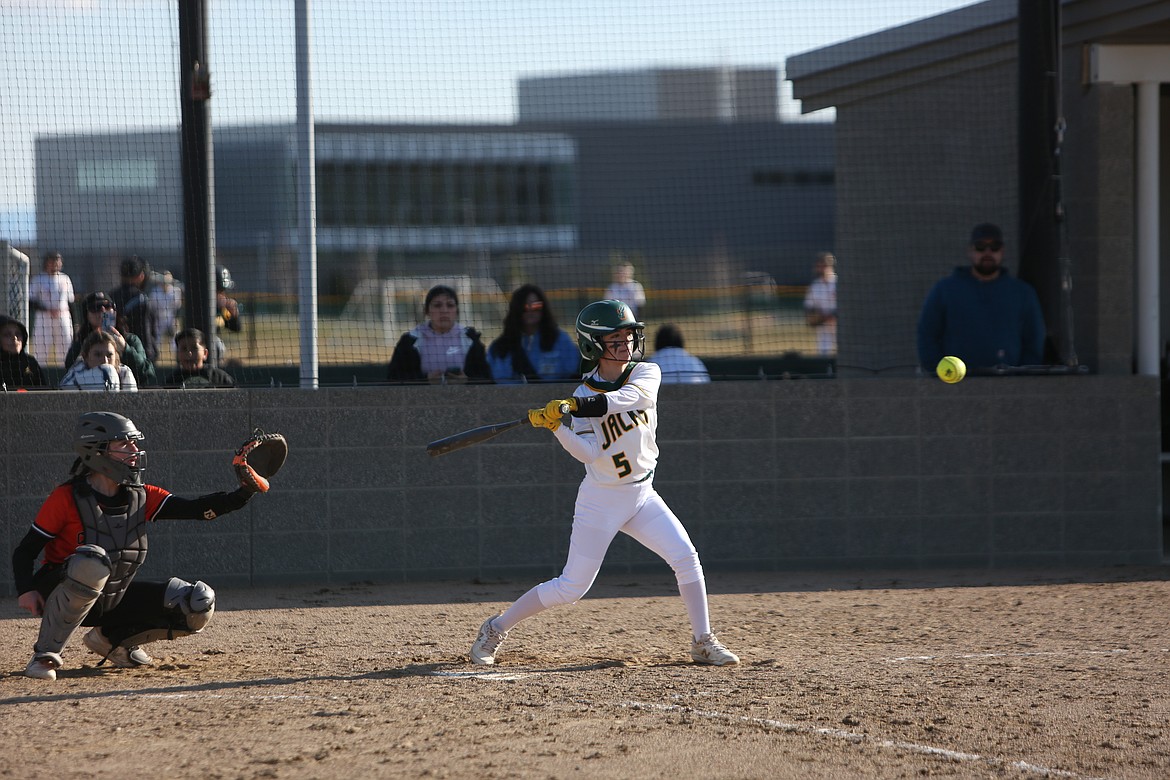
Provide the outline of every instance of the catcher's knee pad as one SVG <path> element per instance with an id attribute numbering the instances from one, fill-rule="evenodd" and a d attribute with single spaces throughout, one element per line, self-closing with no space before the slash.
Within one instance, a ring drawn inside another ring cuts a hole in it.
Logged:
<path id="1" fill-rule="evenodd" d="M 60 653 L 72 633 L 94 606 L 112 572 L 112 565 L 104 549 L 96 545 L 81 545 L 65 561 L 65 576 L 45 600 L 43 616 L 35 649 L 39 652 Z"/>
<path id="2" fill-rule="evenodd" d="M 113 570 L 113 565 L 104 548 L 97 545 L 87 544 L 76 548 L 75 552 L 66 559 L 65 569 L 66 579 L 82 585 L 99 592 L 105 585 Z"/>
<path id="3" fill-rule="evenodd" d="M 214 613 L 215 594 L 212 588 L 201 581 L 191 583 L 179 578 L 171 578 L 167 584 L 164 596 L 164 606 L 169 610 L 180 610 L 191 633 L 198 632 L 209 623 Z"/>
<path id="4" fill-rule="evenodd" d="M 681 585 L 704 580 L 704 572 L 697 553 L 692 549 L 690 554 L 668 562 L 675 574 L 677 583 Z"/>
<path id="5" fill-rule="evenodd" d="M 200 581 L 193 583 L 177 578 L 171 578 L 166 585 L 163 602 L 166 612 L 158 622 L 138 629 L 132 634 L 118 642 L 122 647 L 129 647 L 164 640 L 172 640 L 198 633 L 209 623 L 214 613 L 215 593 L 211 587 Z"/>

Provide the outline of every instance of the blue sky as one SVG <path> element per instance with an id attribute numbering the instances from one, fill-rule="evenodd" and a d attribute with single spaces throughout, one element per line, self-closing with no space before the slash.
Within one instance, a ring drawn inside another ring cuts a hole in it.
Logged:
<path id="1" fill-rule="evenodd" d="M 618 69 L 681 66 L 757 66 L 782 68 L 787 56 L 972 4 L 969 0 L 444 0 L 312 0 L 314 111 L 320 120 L 373 120 L 399 122 L 512 122 L 515 114 L 515 84 L 518 77 Z M 175 127 L 179 125 L 177 0 L 0 0 L 0 205 L 0 213 L 31 209 L 34 199 L 34 139 L 41 134 Z M 213 96 L 212 125 L 291 119 L 295 116 L 294 18 L 292 0 L 207 0 Z M 781 113 L 796 115 L 797 107 L 785 103 Z"/>

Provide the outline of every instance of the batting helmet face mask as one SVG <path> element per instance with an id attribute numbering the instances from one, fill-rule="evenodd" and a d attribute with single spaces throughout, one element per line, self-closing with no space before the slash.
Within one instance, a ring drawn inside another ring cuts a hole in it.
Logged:
<path id="1" fill-rule="evenodd" d="M 74 469 L 74 474 L 82 473 L 86 469 L 104 475 L 122 485 L 142 485 L 147 458 L 146 451 L 110 453 L 109 446 L 112 442 L 121 441 L 141 442 L 145 437 L 128 418 L 112 412 L 92 412 L 81 415 L 78 421 L 73 447 L 79 457 Z"/>
<path id="2" fill-rule="evenodd" d="M 605 346 L 602 341 L 603 336 L 627 329 L 633 333 L 634 337 L 631 353 L 641 351 L 644 341 L 644 323 L 637 321 L 628 305 L 618 300 L 604 300 L 589 304 L 579 314 L 576 321 L 577 341 L 580 354 L 586 359 L 593 361 L 601 359 L 605 354 Z"/>

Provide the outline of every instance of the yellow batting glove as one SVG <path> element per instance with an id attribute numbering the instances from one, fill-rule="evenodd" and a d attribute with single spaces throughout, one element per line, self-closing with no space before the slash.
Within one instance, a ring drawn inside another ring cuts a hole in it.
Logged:
<path id="1" fill-rule="evenodd" d="M 555 419 L 559 421 L 565 413 L 577 410 L 577 400 L 573 398 L 561 400 L 555 400 L 548 402 L 544 408 L 544 416 L 548 419 Z"/>
<path id="2" fill-rule="evenodd" d="M 559 417 L 550 419 L 545 416 L 545 409 L 538 408 L 528 410 L 528 418 L 531 425 L 536 428 L 547 428 L 552 431 L 557 430 L 561 425 Z"/>

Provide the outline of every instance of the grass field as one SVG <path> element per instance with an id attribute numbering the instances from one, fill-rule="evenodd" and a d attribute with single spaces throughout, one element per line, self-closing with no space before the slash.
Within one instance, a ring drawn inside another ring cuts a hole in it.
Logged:
<path id="1" fill-rule="evenodd" d="M 790 352 L 815 353 L 814 331 L 806 325 L 800 310 L 778 309 L 770 312 L 737 312 L 682 315 L 670 319 L 683 330 L 688 350 L 702 357 L 771 356 Z M 405 323 L 400 330 L 391 331 L 389 341 L 383 324 L 378 321 L 324 317 L 318 320 L 318 361 L 322 364 L 355 364 L 388 362 L 397 338 L 415 323 Z M 262 314 L 249 318 L 249 330 L 238 334 L 225 334 L 231 357 L 249 365 L 296 365 L 299 361 L 299 340 L 300 324 L 293 314 Z M 491 327 L 484 325 L 482 332 L 486 346 L 499 333 L 499 326 Z M 647 330 L 647 338 L 651 347 L 658 323 L 651 321 Z M 562 328 L 572 327 L 572 318 L 561 322 Z"/>

